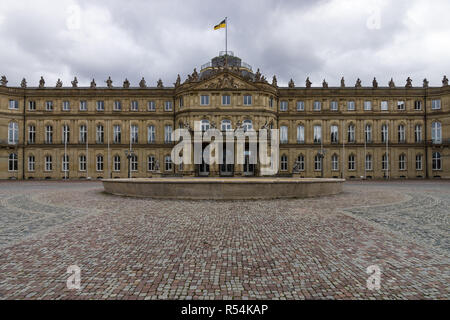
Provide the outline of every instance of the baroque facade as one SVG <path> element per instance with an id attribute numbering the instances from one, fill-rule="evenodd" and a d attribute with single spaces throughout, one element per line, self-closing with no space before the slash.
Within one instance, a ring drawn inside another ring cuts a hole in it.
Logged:
<path id="1" fill-rule="evenodd" d="M 445 76 L 440 87 L 430 87 L 425 79 L 421 87 L 413 87 L 411 78 L 406 79 L 406 85 L 396 86 L 392 79 L 387 86 L 379 86 L 375 78 L 371 87 L 363 87 L 359 78 L 354 85 L 346 85 L 343 77 L 339 87 L 332 87 L 324 80 L 321 87 L 313 87 L 308 77 L 303 87 L 297 87 L 292 79 L 287 87 L 279 87 L 275 76 L 269 82 L 258 70 L 254 72 L 251 67 L 229 52 L 216 57 L 193 73 L 182 83 L 179 75 L 173 86 L 165 87 L 160 79 L 155 87 L 148 87 L 143 77 L 138 87 L 132 87 L 127 79 L 117 87 L 109 77 L 105 86 L 98 86 L 93 79 L 89 87 L 79 87 L 76 77 L 67 88 L 59 79 L 55 86 L 49 87 L 41 77 L 38 87 L 28 87 L 25 78 L 19 87 L 8 86 L 6 77 L 2 77 L 0 89 L 0 179 L 68 179 L 143 177 L 159 175 L 195 176 L 225 176 L 260 175 L 259 166 L 250 164 L 196 165 L 174 165 L 169 157 L 175 143 L 169 139 L 174 128 L 194 128 L 194 121 L 201 121 L 202 129 L 217 128 L 221 130 L 273 128 L 280 129 L 279 176 L 365 178 L 450 178 L 450 87 Z"/>

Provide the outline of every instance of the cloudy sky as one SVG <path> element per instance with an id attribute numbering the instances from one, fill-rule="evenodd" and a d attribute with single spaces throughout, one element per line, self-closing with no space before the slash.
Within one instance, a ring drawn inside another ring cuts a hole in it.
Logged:
<path id="1" fill-rule="evenodd" d="M 36 86 L 42 74 L 48 86 L 53 86 L 59 77 L 67 86 L 76 74 L 81 85 L 88 85 L 91 78 L 95 78 L 98 85 L 104 85 L 104 81 L 110 74 L 116 85 L 121 85 L 126 76 L 135 86 L 143 75 L 149 84 L 155 84 L 160 77 L 166 85 L 172 85 L 178 73 L 185 79 L 187 75 L 224 49 L 224 29 L 214 31 L 213 26 L 227 16 L 229 20 L 228 37 L 228 49 L 270 78 L 276 73 L 280 85 L 286 85 L 291 77 L 302 87 L 308 75 L 315 86 L 319 86 L 325 77 L 330 86 L 337 86 L 344 75 L 348 85 L 353 85 L 359 76 L 365 85 L 370 85 L 374 76 L 385 86 L 392 76 L 398 85 L 404 85 L 407 77 L 412 76 L 413 85 L 421 86 L 423 78 L 428 78 L 431 85 L 440 85 L 444 74 L 450 75 L 450 24 L 448 19 L 450 0 L 324 0 L 320 1 L 304 0 L 275 1 L 267 0 L 208 1 L 192 0 L 58 0 L 0 0 L 0 74 L 8 76 L 9 86 L 18 85 L 24 76 L 30 86 Z"/>

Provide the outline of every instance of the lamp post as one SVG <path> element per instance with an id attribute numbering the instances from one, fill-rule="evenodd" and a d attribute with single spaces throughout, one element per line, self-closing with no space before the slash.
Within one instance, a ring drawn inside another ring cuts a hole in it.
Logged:
<path id="1" fill-rule="evenodd" d="M 131 176 L 131 158 L 135 156 L 134 152 L 132 151 L 134 150 L 125 150 L 125 154 L 128 160 L 128 177 L 130 180 Z"/>

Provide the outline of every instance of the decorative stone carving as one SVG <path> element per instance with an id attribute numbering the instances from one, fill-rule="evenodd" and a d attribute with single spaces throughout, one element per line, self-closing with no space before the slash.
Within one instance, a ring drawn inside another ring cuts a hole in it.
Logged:
<path id="1" fill-rule="evenodd" d="M 112 88 L 114 86 L 112 85 L 113 81 L 111 79 L 110 75 L 106 81 L 107 86 L 108 88 Z"/>
<path id="2" fill-rule="evenodd" d="M 199 79 L 198 73 L 195 67 L 194 70 L 192 74 L 192 80 L 194 81 L 198 81 Z"/>
<path id="3" fill-rule="evenodd" d="M 423 88 L 428 88 L 429 86 L 429 81 L 425 78 L 423 81 Z"/>
<path id="4" fill-rule="evenodd" d="M 238 130 L 243 128 L 243 125 L 241 121 L 239 120 L 237 120 L 236 125 L 236 129 L 234 130 Z"/>
<path id="5" fill-rule="evenodd" d="M 328 84 L 325 79 L 323 79 L 322 86 L 324 88 L 328 88 Z"/>
<path id="6" fill-rule="evenodd" d="M 96 88 L 96 84 L 95 79 L 93 79 L 90 84 L 90 88 Z"/>
<path id="7" fill-rule="evenodd" d="M 56 88 L 62 88 L 63 84 L 61 80 L 60 81 L 59 77 L 56 83 Z"/>
<path id="8" fill-rule="evenodd" d="M 299 173 L 300 171 L 300 162 L 298 161 L 297 160 L 294 164 L 293 168 L 293 172 L 295 173 Z"/>
<path id="9" fill-rule="evenodd" d="M 6 87 L 8 82 L 8 81 L 5 75 L 3 75 L 2 77 L 1 75 L 0 84 L 2 87 Z"/>
<path id="10" fill-rule="evenodd" d="M 147 87 L 146 82 L 143 76 L 139 83 L 139 87 L 141 88 L 145 88 Z"/>
<path id="11" fill-rule="evenodd" d="M 75 76 L 73 81 L 71 83 L 73 88 L 76 88 L 78 85 L 78 81 L 76 76 Z"/>
<path id="12" fill-rule="evenodd" d="M 277 79 L 275 75 L 274 74 L 272 81 L 272 86 L 277 87 Z"/>
<path id="13" fill-rule="evenodd" d="M 191 129 L 190 125 L 188 121 L 186 121 L 183 126 L 184 126 L 184 128 L 190 131 L 192 131 L 192 127 Z"/>
<path id="14" fill-rule="evenodd" d="M 343 88 L 345 87 L 345 80 L 343 76 L 341 79 L 341 86 L 340 84 L 341 88 Z"/>
<path id="15" fill-rule="evenodd" d="M 308 76 L 306 80 L 305 79 L 305 84 L 306 88 L 311 88 L 312 83 L 309 78 Z"/>
<path id="16" fill-rule="evenodd" d="M 268 82 L 265 76 L 261 76 L 261 82 L 268 83 Z"/>
<path id="17" fill-rule="evenodd" d="M 362 86 L 362 84 L 360 78 L 358 78 L 355 85 L 356 88 L 361 88 Z"/>
<path id="18" fill-rule="evenodd" d="M 156 172 L 159 172 L 160 171 L 160 167 L 159 160 L 156 160 L 155 163 L 155 167 L 154 168 Z"/>
<path id="19" fill-rule="evenodd" d="M 21 82 L 21 86 L 22 88 L 26 88 L 27 86 L 27 82 L 25 78 L 23 78 Z"/>
<path id="20" fill-rule="evenodd" d="M 130 83 L 127 78 L 126 78 L 123 84 L 123 88 L 129 88 L 130 87 Z"/>
<path id="21" fill-rule="evenodd" d="M 288 84 L 288 87 L 291 88 L 295 88 L 295 84 L 292 78 L 291 78 Z"/>
<path id="22" fill-rule="evenodd" d="M 174 84 L 175 87 L 179 87 L 181 84 L 181 79 L 179 73 L 177 76 L 176 82 Z"/>
<path id="23" fill-rule="evenodd" d="M 376 79 L 376 77 L 374 77 L 372 84 L 373 84 L 373 88 L 378 88 L 378 83 Z"/>
<path id="24" fill-rule="evenodd" d="M 405 87 L 408 88 L 412 88 L 412 80 L 409 76 L 406 81 L 406 83 Z"/>
<path id="25" fill-rule="evenodd" d="M 215 121 L 210 121 L 210 128 L 213 129 L 217 129 Z"/>
<path id="26" fill-rule="evenodd" d="M 258 68 L 256 73 L 255 74 L 255 81 L 259 82 L 260 80 L 261 82 L 261 76 L 262 76 L 260 72 L 260 69 Z"/>
<path id="27" fill-rule="evenodd" d="M 39 88 L 44 88 L 45 85 L 45 81 L 42 75 L 39 82 Z"/>
<path id="28" fill-rule="evenodd" d="M 446 76 L 445 74 L 444 77 L 442 81 L 443 86 L 448 86 L 449 85 L 449 81 L 447 77 Z"/>
<path id="29" fill-rule="evenodd" d="M 395 88 L 395 84 L 393 80 L 393 78 L 391 78 L 391 80 L 389 82 L 389 88 Z"/>
<path id="30" fill-rule="evenodd" d="M 164 87 L 163 84 L 162 80 L 160 78 L 157 82 L 157 88 L 163 88 Z"/>

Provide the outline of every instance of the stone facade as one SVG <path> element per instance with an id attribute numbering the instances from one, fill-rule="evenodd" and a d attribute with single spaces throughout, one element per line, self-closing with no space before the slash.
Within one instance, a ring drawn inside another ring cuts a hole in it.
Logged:
<path id="1" fill-rule="evenodd" d="M 109 78 L 106 86 L 97 85 L 93 79 L 90 87 L 78 87 L 76 78 L 70 87 L 64 87 L 60 81 L 51 88 L 42 78 L 38 87 L 28 87 L 25 78 L 20 87 L 9 87 L 4 77 L 0 89 L 0 179 L 33 179 L 127 178 L 130 169 L 132 177 L 149 177 L 157 175 L 217 176 L 223 173 L 219 165 L 201 169 L 199 165 L 166 166 L 166 159 L 175 144 L 165 139 L 167 130 L 182 127 L 194 128 L 194 121 L 209 120 L 208 125 L 220 129 L 223 120 L 229 120 L 233 129 L 250 119 L 252 127 L 257 130 L 270 124 L 272 128 L 287 127 L 287 140 L 280 143 L 280 176 L 322 177 L 417 178 L 450 178 L 450 87 L 445 77 L 442 87 L 428 87 L 427 81 L 420 87 L 413 87 L 409 78 L 404 86 L 395 86 L 393 80 L 388 86 L 378 85 L 375 79 L 371 87 L 362 86 L 360 81 L 351 86 L 342 81 L 339 87 L 328 86 L 312 87 L 308 80 L 305 87 L 297 87 L 292 79 L 287 87 L 278 87 L 276 77 L 269 83 L 259 71 L 255 72 L 238 58 L 230 56 L 215 60 L 203 66 L 199 73 L 195 70 L 183 83 L 179 77 L 171 88 L 158 81 L 157 86 L 148 86 L 143 78 L 136 88 L 127 81 L 116 86 Z M 258 166 L 251 168 L 237 164 L 231 168 L 231 175 L 259 175 Z M 131 144 L 135 162 L 131 167 L 125 152 L 130 149 L 130 126 L 137 126 L 137 141 Z M 69 128 L 68 143 L 63 142 L 63 125 Z M 388 141 L 382 141 L 382 125 L 388 128 Z M 321 139 L 315 139 L 314 126 L 321 126 Z M 68 154 L 68 171 L 63 170 L 63 154 Z M 120 127 L 120 141 L 115 140 L 114 126 Z M 154 140 L 149 141 L 149 125 L 154 127 Z M 331 126 L 337 126 L 336 141 L 332 140 Z M 365 142 L 366 125 L 370 125 L 370 138 Z M 383 168 L 382 158 L 388 152 L 388 164 Z M 86 171 L 80 163 L 80 157 L 86 156 Z M 86 126 L 87 142 L 83 139 L 81 129 Z M 323 153 L 323 167 L 316 163 Z M 298 126 L 303 126 L 304 134 L 298 134 Z M 51 128 L 51 142 L 45 140 Z M 299 165 L 298 156 L 303 156 L 303 162 Z M 366 154 L 371 159 L 366 166 Z M 149 167 L 149 156 L 154 157 Z M 34 167 L 29 162 L 34 156 Z M 381 109 L 387 102 L 387 110 Z M 305 141 L 298 141 L 301 135 Z"/>

